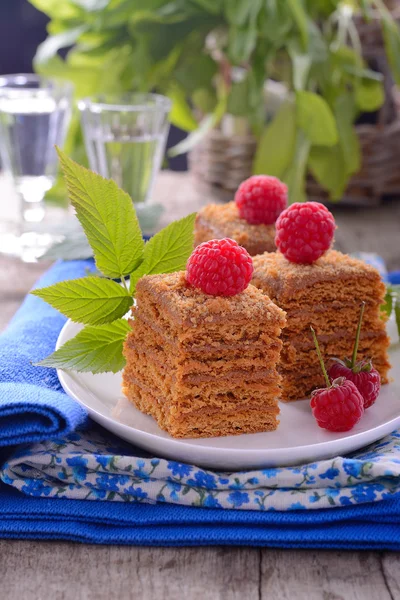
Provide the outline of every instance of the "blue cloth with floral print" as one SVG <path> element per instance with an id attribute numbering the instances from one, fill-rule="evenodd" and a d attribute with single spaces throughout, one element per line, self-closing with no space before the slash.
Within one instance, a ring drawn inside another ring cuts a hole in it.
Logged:
<path id="1" fill-rule="evenodd" d="M 21 444 L 1 459 L 0 508 L 0 537 L 47 539 L 66 539 L 91 542 L 154 545 L 244 544 L 289 547 L 400 549 L 400 434 L 396 432 L 370 447 L 345 458 L 340 457 L 297 467 L 226 474 L 153 457 L 123 442 L 86 420 L 85 412 L 63 393 L 54 371 L 35 368 L 30 364 L 53 349 L 64 318 L 37 298 L 29 296 L 0 341 L 0 442 L 3 446 Z M 92 262 L 59 263 L 38 283 L 41 287 L 62 279 L 82 276 Z"/>

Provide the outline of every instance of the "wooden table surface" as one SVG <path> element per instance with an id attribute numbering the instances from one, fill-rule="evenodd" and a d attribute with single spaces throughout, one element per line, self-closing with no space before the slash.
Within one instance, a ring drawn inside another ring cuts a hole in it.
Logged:
<path id="1" fill-rule="evenodd" d="M 224 547 L 196 548 L 156 548 L 92 546 L 72 543 L 0 540 L 0 598 L 7 600 L 89 600 L 129 599 L 174 600 L 178 598 L 238 600 L 268 599 L 281 600 L 400 600 L 400 558 L 396 553 L 374 552 L 299 551 Z M 333 210 L 338 225 L 336 247 L 345 252 L 361 250 L 379 253 L 386 261 L 389 269 L 400 269 L 400 201 L 393 200 L 378 208 L 352 209 L 338 206 Z M 30 288 L 49 264 L 22 264 L 17 260 L 2 257 L 0 261 L 0 329 L 4 328 Z M 195 191 L 189 175 L 164 172 L 159 177 L 154 195 L 155 199 L 166 206 L 163 223 L 188 213 L 210 200 Z"/>

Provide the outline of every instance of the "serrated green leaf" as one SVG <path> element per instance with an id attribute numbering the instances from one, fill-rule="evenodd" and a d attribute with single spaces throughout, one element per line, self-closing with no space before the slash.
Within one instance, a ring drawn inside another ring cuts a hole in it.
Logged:
<path id="1" fill-rule="evenodd" d="M 142 259 L 144 246 L 144 242 L 134 207 L 131 199 L 127 193 L 120 189 L 114 181 L 105 179 L 99 175 L 82 167 L 66 156 L 62 151 L 58 149 L 60 160 L 65 177 L 70 200 L 92 248 L 97 268 L 106 276 L 112 278 L 120 278 L 134 271 Z"/>
<path id="2" fill-rule="evenodd" d="M 73 321 L 87 325 L 98 325 L 112 322 L 122 317 L 127 313 L 133 302 L 132 297 L 124 287 L 111 280 L 95 276 L 90 276 L 84 278 L 60 282 L 46 288 L 32 290 L 32 294 L 39 297 L 61 312 Z"/>
<path id="3" fill-rule="evenodd" d="M 337 128 L 333 114 L 327 102 L 320 95 L 307 91 L 299 91 L 296 95 L 297 122 L 299 126 L 313 145 L 324 146 L 332 146 L 336 144 L 338 140 Z"/>
<path id="4" fill-rule="evenodd" d="M 280 108 L 272 121 L 265 129 L 260 138 L 255 157 L 253 167 L 253 174 L 267 174 L 281 178 L 290 165 L 294 154 L 296 142 L 296 116 L 294 103 L 286 102 Z"/>
<path id="5" fill-rule="evenodd" d="M 130 283 L 130 292 L 134 293 L 137 281 L 144 275 L 175 272 L 184 269 L 187 261 L 193 249 L 194 241 L 194 224 L 197 213 L 193 213 L 179 220 L 172 223 L 155 235 L 146 243 L 144 251 L 144 260 L 135 272 L 131 274 Z"/>
<path id="6" fill-rule="evenodd" d="M 95 326 L 87 326 L 78 333 L 75 337 L 68 341 L 59 349 L 35 365 L 38 366 L 95 373 L 110 372 L 116 373 L 124 367 L 125 361 L 122 351 L 125 338 L 130 329 L 129 323 L 124 318 L 110 324 Z"/>

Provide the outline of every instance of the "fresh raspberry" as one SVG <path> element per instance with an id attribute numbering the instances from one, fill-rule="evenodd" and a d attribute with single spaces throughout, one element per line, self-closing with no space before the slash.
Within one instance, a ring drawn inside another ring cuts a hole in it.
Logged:
<path id="1" fill-rule="evenodd" d="M 311 406 L 312 412 L 319 426 L 324 429 L 334 432 L 340 432 L 349 431 L 353 426 L 359 422 L 364 412 L 363 399 L 357 388 L 352 381 L 341 378 L 334 380 L 331 387 L 323 389 L 318 389 L 313 392 L 311 398 Z"/>
<path id="2" fill-rule="evenodd" d="M 274 224 L 281 213 L 287 206 L 287 186 L 274 176 L 257 175 L 249 178 L 241 183 L 235 195 L 235 201 L 238 208 L 240 217 L 244 219 L 251 224 Z"/>
<path id="3" fill-rule="evenodd" d="M 364 412 L 364 402 L 360 393 L 354 383 L 343 378 L 335 379 L 332 383 L 329 379 L 314 329 L 310 327 L 321 367 L 327 387 L 313 391 L 311 397 L 311 406 L 312 412 L 319 426 L 330 431 L 337 432 L 349 431 L 360 419 Z"/>
<path id="4" fill-rule="evenodd" d="M 229 238 L 223 238 L 205 242 L 196 247 L 188 260 L 186 270 L 186 279 L 193 286 L 201 289 L 204 293 L 217 296 L 233 296 L 243 291 L 248 285 L 252 277 L 253 271 L 252 259 L 248 252 L 235 241 Z"/>
<path id="5" fill-rule="evenodd" d="M 361 305 L 352 356 L 351 360 L 345 357 L 344 361 L 338 359 L 330 368 L 328 372 L 329 377 L 332 381 L 338 377 L 344 377 L 354 383 L 363 398 L 364 404 L 364 409 L 369 408 L 376 400 L 380 391 L 381 382 L 380 375 L 369 360 L 363 360 L 357 363 L 357 356 L 360 336 L 362 325 L 363 316 L 365 308 L 365 302 L 362 302 Z"/>
<path id="6" fill-rule="evenodd" d="M 367 362 L 360 363 L 354 368 L 349 367 L 340 362 L 334 363 L 329 369 L 328 374 L 331 380 L 333 380 L 339 377 L 345 377 L 346 379 L 354 384 L 362 396 L 364 404 L 364 409 L 366 409 L 373 405 L 379 395 L 381 384 L 381 380 L 379 372 L 372 366 L 371 362 L 367 361 Z"/>
<path id="7" fill-rule="evenodd" d="M 276 233 L 275 242 L 277 247 L 288 260 L 294 263 L 302 263 L 311 264 L 324 254 L 330 247 L 332 242 L 336 225 L 333 216 L 330 212 L 323 204 L 316 202 L 308 202 L 304 203 L 295 203 L 290 206 L 281 213 L 276 223 Z"/>

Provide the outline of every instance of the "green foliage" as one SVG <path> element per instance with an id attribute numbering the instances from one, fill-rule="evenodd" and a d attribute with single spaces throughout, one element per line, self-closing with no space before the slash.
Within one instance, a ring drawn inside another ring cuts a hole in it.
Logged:
<path id="1" fill-rule="evenodd" d="M 326 101 L 320 96 L 312 92 L 306 91 L 298 91 L 296 97 L 297 119 L 297 123 L 299 127 L 305 134 L 311 144 L 319 146 L 332 146 L 336 144 L 338 138 L 335 120 L 331 110 Z"/>
<path id="2" fill-rule="evenodd" d="M 287 102 L 282 105 L 272 121 L 266 127 L 261 135 L 256 154 L 253 167 L 254 174 L 260 174 L 267 173 L 279 178 L 283 178 L 292 161 L 294 155 L 296 140 L 296 113 L 295 104 L 291 102 Z"/>
<path id="3" fill-rule="evenodd" d="M 204 137 L 210 129 L 218 126 L 225 113 L 247 119 L 247 124 L 259 140 L 253 171 L 279 173 L 298 187 L 290 196 L 303 199 L 304 179 L 310 170 L 333 199 L 340 198 L 348 179 L 360 167 L 360 151 L 353 125 L 360 112 L 377 111 L 385 99 L 381 75 L 369 69 L 363 58 L 354 18 L 360 12 L 367 20 L 373 12 L 380 15 L 386 52 L 395 82 L 400 83 L 400 29 L 382 0 L 205 0 L 29 0 L 50 17 L 49 36 L 39 47 L 35 59 L 35 69 L 44 74 L 72 79 L 78 97 L 104 92 L 143 91 L 155 90 L 169 96 L 173 102 L 171 121 L 189 133 L 188 138 L 174 148 L 171 155 L 188 151 Z M 288 87 L 287 101 L 295 108 L 296 121 L 290 112 L 288 124 L 279 112 L 270 124 L 266 124 L 264 83 L 267 78 L 277 79 Z M 73 156 L 83 162 L 76 146 L 82 147 L 80 133 L 76 130 L 68 142 L 73 144 Z M 58 53 L 61 48 L 69 48 L 66 59 L 61 59 Z M 300 164 L 293 164 L 300 155 Z"/>
<path id="4" fill-rule="evenodd" d="M 146 244 L 144 250 L 142 263 L 131 277 L 131 292 L 134 293 L 135 287 L 138 280 L 142 275 L 147 274 L 167 273 L 181 270 L 185 268 L 187 260 L 193 249 L 193 235 L 196 213 L 191 214 L 170 224 L 165 228 L 153 236 Z"/>
<path id="5" fill-rule="evenodd" d="M 125 363 L 122 351 L 124 340 L 130 328 L 128 321 L 120 319 L 111 323 L 97 326 L 86 326 L 73 338 L 65 343 L 62 347 L 38 363 L 37 366 L 74 370 L 81 372 L 90 372 L 94 373 L 111 372 L 115 373 L 121 370 Z"/>
<path id="6" fill-rule="evenodd" d="M 70 159 L 62 151 L 58 150 L 59 157 L 66 182 L 70 200 L 90 244 L 93 249 L 97 268 L 106 276 L 112 278 L 121 278 L 133 272 L 141 262 L 143 255 L 144 243 L 137 217 L 132 205 L 132 201 L 129 195 L 118 187 L 114 181 L 105 179 L 99 175 L 79 165 Z"/>
<path id="7" fill-rule="evenodd" d="M 132 304 L 132 298 L 126 289 L 114 281 L 97 276 L 89 276 L 82 279 L 65 281 L 41 289 L 35 290 L 31 293 L 41 298 L 75 322 L 90 325 L 98 325 L 111 322 L 124 316 Z"/>
<path id="8" fill-rule="evenodd" d="M 395 319 L 398 333 L 400 338 L 400 285 L 387 285 L 386 293 L 385 298 L 385 303 L 381 307 L 381 309 L 386 315 L 389 319 L 393 314 Z"/>
<path id="9" fill-rule="evenodd" d="M 113 181 L 105 179 L 77 164 L 58 150 L 70 198 L 94 256 L 99 275 L 90 275 L 80 279 L 61 282 L 46 288 L 33 290 L 32 294 L 42 299 L 74 321 L 85 326 L 77 335 L 58 350 L 38 364 L 42 366 L 100 373 L 106 371 L 116 372 L 124 366 L 123 343 L 130 324 L 123 318 L 133 303 L 133 296 L 138 279 L 147 274 L 174 272 L 185 268 L 187 260 L 193 250 L 195 213 L 172 223 L 144 244 L 142 235 L 132 200 Z M 130 276 L 130 292 L 124 276 Z M 114 282 L 115 278 L 121 279 L 121 284 Z"/>

